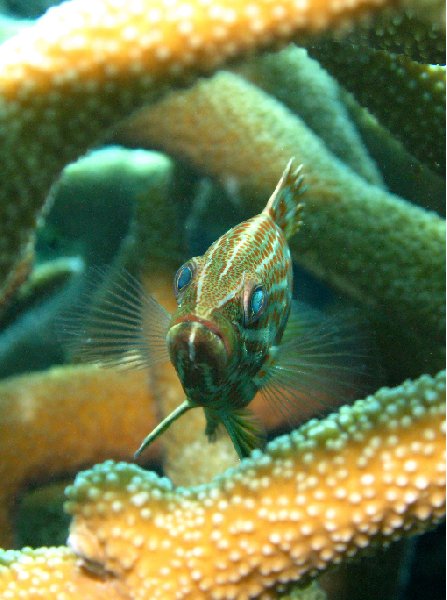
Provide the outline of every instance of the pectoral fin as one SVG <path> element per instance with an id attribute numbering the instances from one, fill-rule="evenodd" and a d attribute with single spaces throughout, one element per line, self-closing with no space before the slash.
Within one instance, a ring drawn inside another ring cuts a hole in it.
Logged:
<path id="1" fill-rule="evenodd" d="M 105 269 L 91 268 L 86 278 L 87 286 L 92 291 L 59 320 L 58 327 L 62 343 L 75 362 L 90 363 L 103 367 L 122 369 L 145 369 L 169 360 L 166 338 L 170 320 L 170 315 L 152 296 L 148 295 L 142 284 L 124 269 L 116 268 Z"/>
<path id="2" fill-rule="evenodd" d="M 329 316 L 293 300 L 289 320 L 281 342 L 275 351 L 272 361 L 267 365 L 266 374 L 260 382 L 260 391 L 267 400 L 270 406 L 277 408 L 291 426 L 295 426 L 304 420 L 362 396 L 375 387 L 377 369 L 371 370 L 373 356 L 368 347 L 373 341 L 365 338 L 366 325 L 362 325 L 359 314 L 354 310 L 346 310 Z"/>

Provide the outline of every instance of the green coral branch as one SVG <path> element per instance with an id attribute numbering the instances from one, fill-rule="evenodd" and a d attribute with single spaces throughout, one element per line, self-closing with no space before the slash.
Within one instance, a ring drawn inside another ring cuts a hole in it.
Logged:
<path id="1" fill-rule="evenodd" d="M 373 19 L 360 22 L 354 30 L 342 36 L 336 33 L 328 36 L 335 40 L 343 37 L 343 41 L 347 44 L 366 47 L 391 53 L 402 54 L 413 60 L 423 63 L 440 64 L 445 64 L 446 43 L 445 38 L 445 24 L 441 21 L 423 19 L 421 14 L 412 8 L 404 10 L 387 9 Z"/>
<path id="2" fill-rule="evenodd" d="M 376 165 L 370 156 L 355 126 L 352 121 L 342 98 L 343 91 L 338 84 L 318 63 L 310 57 L 305 49 L 291 45 L 281 51 L 265 55 L 239 66 L 238 72 L 262 89 L 276 98 L 293 112 L 303 119 L 306 123 L 324 142 L 329 150 L 360 175 L 372 184 L 383 185 L 382 177 Z"/>
<path id="3" fill-rule="evenodd" d="M 359 103 L 367 108 L 415 157 L 438 173 L 445 174 L 445 67 L 418 63 L 405 56 L 337 42 L 323 42 L 309 48 L 309 52 L 343 85 L 355 96 Z"/>
<path id="4" fill-rule="evenodd" d="M 305 224 L 301 234 L 291 243 L 295 259 L 368 307 L 379 309 L 398 329 L 400 335 L 411 341 L 404 352 L 411 354 L 412 374 L 437 368 L 443 361 L 445 311 L 444 288 L 445 222 L 436 215 L 413 205 L 396 196 L 366 182 L 334 156 L 300 118 L 293 114 L 273 98 L 234 74 L 220 73 L 186 91 L 174 94 L 137 116 L 132 126 L 134 130 L 143 131 L 148 145 L 154 145 L 193 164 L 202 171 L 215 175 L 222 182 L 238 188 L 241 201 L 246 203 L 246 212 L 252 214 L 262 206 L 276 182 L 277 174 L 292 156 L 304 164 L 307 184 Z M 399 363 L 403 360 L 399 350 L 393 359 Z"/>

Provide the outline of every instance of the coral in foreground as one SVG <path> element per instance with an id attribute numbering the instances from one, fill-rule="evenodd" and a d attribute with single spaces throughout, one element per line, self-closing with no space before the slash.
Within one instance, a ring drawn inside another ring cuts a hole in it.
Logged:
<path id="1" fill-rule="evenodd" d="M 104 590 L 137 598 L 228 598 L 275 597 L 275 592 L 298 580 L 302 582 L 378 544 L 383 545 L 407 535 L 424 530 L 444 516 L 445 498 L 445 372 L 433 378 L 425 376 L 393 389 L 382 388 L 377 393 L 320 421 L 314 420 L 269 444 L 264 454 L 256 450 L 252 456 L 206 485 L 190 488 L 174 488 L 169 480 L 130 464 L 108 461 L 80 474 L 67 490 L 66 510 L 73 515 L 69 544 L 71 551 L 64 548 L 18 552 L 4 552 L 0 557 L 0 590 L 5 598 L 55 598 L 63 590 L 66 598 L 79 598 L 79 589 L 89 590 L 90 598 L 100 598 Z M 74 552 L 83 559 L 78 565 Z"/>

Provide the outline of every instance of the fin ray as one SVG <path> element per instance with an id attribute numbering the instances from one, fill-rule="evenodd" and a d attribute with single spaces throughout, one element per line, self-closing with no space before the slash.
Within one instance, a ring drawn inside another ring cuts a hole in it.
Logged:
<path id="1" fill-rule="evenodd" d="M 302 222 L 301 216 L 304 204 L 297 200 L 305 190 L 303 183 L 304 179 L 302 172 L 303 164 L 293 169 L 293 157 L 287 165 L 278 183 L 265 208 L 263 213 L 270 215 L 278 227 L 282 229 L 287 240 L 298 231 Z"/>
<path id="2" fill-rule="evenodd" d="M 140 282 L 124 269 L 108 269 L 94 268 L 89 272 L 88 283 L 93 284 L 96 290 L 91 301 L 89 292 L 85 294 L 78 306 L 65 315 L 60 321 L 67 348 L 78 362 L 94 363 L 104 367 L 128 369 L 144 369 L 161 362 L 166 362 L 169 358 L 166 342 L 166 336 L 170 319 L 169 313 L 151 296 L 147 294 Z"/>
<path id="3" fill-rule="evenodd" d="M 264 440 L 264 436 L 262 427 L 251 410 L 244 408 L 227 410 L 220 414 L 220 418 L 228 433 L 232 441 L 239 458 L 243 458 L 249 456 L 252 450 L 262 445 Z"/>
<path id="4" fill-rule="evenodd" d="M 134 458 L 137 459 L 148 446 L 152 443 L 179 418 L 195 406 L 186 398 L 182 403 L 162 420 L 144 439 L 137 450 L 134 454 Z"/>
<path id="5" fill-rule="evenodd" d="M 366 392 L 369 388 L 368 353 L 364 350 L 365 342 L 350 321 L 359 321 L 350 310 L 339 316 L 331 317 L 310 309 L 293 300 L 289 322 L 271 365 L 267 369 L 267 374 L 260 391 L 270 407 L 277 409 L 290 424 L 295 425 L 306 418 L 320 414 L 326 409 L 354 400 L 357 394 Z"/>

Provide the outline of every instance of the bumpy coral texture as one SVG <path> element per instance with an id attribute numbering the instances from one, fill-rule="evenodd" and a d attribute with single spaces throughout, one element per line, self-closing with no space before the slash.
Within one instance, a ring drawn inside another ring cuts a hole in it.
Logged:
<path id="1" fill-rule="evenodd" d="M 69 494 L 67 508 L 74 517 L 69 548 L 9 551 L 0 554 L 0 590 L 4 598 L 64 598 L 181 597 L 247 598 L 254 595 L 273 599 L 276 589 L 300 578 L 302 582 L 365 549 L 424 529 L 444 515 L 443 373 L 434 378 L 427 376 L 373 396 L 322 421 L 314 422 L 272 443 L 264 454 L 258 454 L 208 485 L 185 490 L 129 464 L 107 462 L 79 475 Z M 370 3 L 275 3 L 263 2 L 184 5 L 176 11 L 176 2 L 148 7 L 147 1 L 72 1 L 55 10 L 23 36 L 0 48 L 0 115 L 4 130 L 4 233 L 0 242 L 0 268 L 10 276 L 4 287 L 9 291 L 20 278 L 12 268 L 30 248 L 30 237 L 49 185 L 63 164 L 85 150 L 114 121 L 186 75 L 212 69 L 228 58 L 290 38 L 294 34 L 332 26 Z M 157 143 L 228 183 L 239 182 L 242 198 L 255 191 L 256 202 L 270 193 L 280 170 L 294 152 L 309 165 L 309 182 L 315 190 L 315 200 L 308 203 L 309 237 L 303 237 L 303 263 L 364 303 L 390 308 L 399 328 L 409 332 L 418 349 L 416 371 L 426 367 L 429 343 L 433 352 L 429 368 L 440 362 L 441 271 L 442 225 L 438 219 L 365 183 L 327 151 L 323 143 L 281 105 L 232 74 L 220 74 L 226 95 L 247 91 L 243 115 L 237 114 L 237 105 L 228 101 L 235 118 L 226 131 L 213 94 L 203 96 L 204 83 L 191 92 L 204 100 L 192 114 L 183 143 L 174 132 Z M 204 145 L 194 151 L 195 118 L 203 107 Z M 179 120 L 180 129 L 186 124 L 190 100 L 178 96 L 186 111 Z M 334 247 L 345 248 L 348 239 L 351 249 L 334 261 Z M 32 394 L 28 396 L 31 418 L 35 407 Z M 54 444 L 44 447 L 48 455 L 55 452 Z M 154 132 L 166 127 L 161 119 Z M 288 125 L 301 142 L 287 133 Z M 264 119 L 267 130 L 258 130 Z"/>
<path id="2" fill-rule="evenodd" d="M 350 51 L 346 43 L 323 43 L 311 50 L 312 55 L 355 95 L 359 102 L 370 110 L 405 146 L 418 159 L 440 174 L 445 174 L 445 98 L 446 82 L 445 67 L 431 64 L 421 64 L 410 59 L 406 56 L 357 46 L 353 46 Z M 371 81 L 381 90 L 380 94 L 371 94 Z M 411 116 L 408 115 L 408 105 L 413 107 Z M 437 133 L 428 137 L 428 131 Z M 388 109 L 393 105 L 393 111 Z"/>
<path id="3" fill-rule="evenodd" d="M 74 557 L 66 549 L 33 551 L 23 554 L 8 552 L 1 555 L 0 590 L 5 598 L 18 598 L 24 580 L 29 580 L 24 597 L 40 598 L 64 590 L 68 599 L 99 582 L 113 594 L 119 586 L 134 598 L 210 598 L 225 598 L 276 597 L 274 591 L 301 577 L 302 582 L 368 546 L 385 543 L 424 528 L 444 515 L 445 495 L 445 372 L 434 378 L 426 376 L 393 389 L 382 388 L 374 395 L 320 421 L 313 420 L 291 434 L 275 439 L 263 453 L 256 451 L 252 457 L 207 485 L 190 488 L 174 488 L 170 481 L 132 465 L 109 461 L 77 476 L 75 484 L 67 489 L 67 509 L 74 517 L 69 540 L 70 548 L 84 557 L 86 572 L 76 566 Z M 68 581 L 65 588 L 57 581 Z"/>
<path id="4" fill-rule="evenodd" d="M 2 478 L 0 512 L 1 545 L 11 544 L 11 510 L 14 499 L 25 482 L 37 480 L 51 473 L 75 470 L 93 461 L 113 455 L 128 459 L 150 427 L 154 426 L 156 422 L 153 398 L 144 373 L 119 372 L 105 371 L 92 366 L 54 368 L 45 373 L 18 377 L 2 383 L 0 387 L 0 408 L 6 418 L 2 419 L 2 434 L 0 438 L 0 450 L 2 457 L 0 472 Z"/>
<path id="5" fill-rule="evenodd" d="M 443 64 L 445 60 L 445 14 L 437 18 L 430 18 L 429 13 L 423 6 L 423 1 L 414 6 L 404 10 L 396 11 L 392 8 L 383 10 L 376 18 L 359 23 L 355 30 L 343 36 L 328 32 L 327 38 L 338 39 L 356 46 L 360 45 L 397 54 L 403 54 L 416 61 L 427 64 Z M 443 8 L 440 2 L 438 7 Z"/>
<path id="6" fill-rule="evenodd" d="M 383 182 L 377 167 L 369 155 L 353 123 L 342 99 L 342 93 L 339 85 L 316 61 L 309 57 L 306 49 L 291 45 L 279 52 L 266 54 L 251 61 L 247 61 L 238 67 L 238 72 L 277 99 L 302 119 L 310 129 L 320 137 L 331 151 L 347 165 L 369 182 L 381 186 Z M 139 136 L 144 137 L 144 129 Z"/>
<path id="7" fill-rule="evenodd" d="M 236 181 L 252 212 L 256 211 L 273 186 L 280 168 L 292 155 L 306 166 L 306 180 L 309 186 L 306 202 L 305 225 L 299 239 L 292 240 L 291 246 L 296 260 L 367 306 L 378 308 L 399 325 L 399 335 L 411 338 L 414 375 L 426 368 L 428 356 L 435 369 L 442 368 L 443 360 L 445 317 L 444 285 L 445 273 L 445 221 L 435 215 L 408 203 L 376 186 L 369 185 L 339 161 L 301 119 L 258 89 L 233 74 L 222 72 L 186 91 L 173 94 L 138 114 L 126 125 L 140 142 L 154 145 L 191 162 L 199 168 L 219 178 L 223 183 Z"/>
<path id="8" fill-rule="evenodd" d="M 64 164 L 76 158 L 95 142 L 107 126 L 176 82 L 194 74 L 213 69 L 227 60 L 290 38 L 300 32 L 315 32 L 387 2 L 376 0 L 358 0 L 354 2 L 296 2 L 289 0 L 272 3 L 268 0 L 248 3 L 231 0 L 189 3 L 153 1 L 73 0 L 51 10 L 32 27 L 5 43 L 0 50 L 0 124 L 4 134 L 0 151 L 4 157 L 3 169 L 4 181 L 1 194 L 1 222 L 5 224 L 0 243 L 0 273 L 4 279 L 13 266 L 17 267 L 30 243 L 36 219 L 44 203 L 47 191 Z M 9 275 L 1 290 L 6 294 L 15 284 L 13 273 Z"/>

